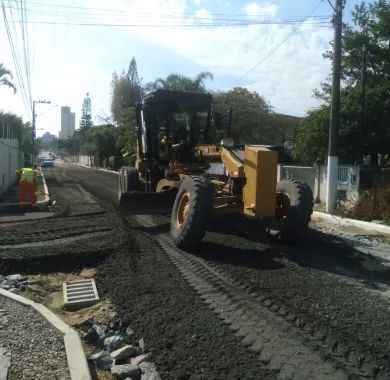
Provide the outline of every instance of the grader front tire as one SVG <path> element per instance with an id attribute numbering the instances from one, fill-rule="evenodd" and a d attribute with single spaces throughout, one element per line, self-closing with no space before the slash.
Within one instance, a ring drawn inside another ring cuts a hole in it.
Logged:
<path id="1" fill-rule="evenodd" d="M 174 243 L 177 247 L 186 250 L 190 250 L 196 247 L 202 240 L 206 231 L 212 213 L 213 195 L 213 187 L 204 177 L 192 176 L 183 181 L 176 196 L 172 211 L 171 220 L 171 236 Z"/>
<path id="2" fill-rule="evenodd" d="M 313 209 L 313 197 L 311 189 L 307 184 L 295 179 L 287 179 L 279 182 L 276 189 L 278 202 L 277 216 L 276 217 L 271 228 L 273 232 L 273 236 L 284 242 L 291 243 L 299 241 L 307 232 Z"/>

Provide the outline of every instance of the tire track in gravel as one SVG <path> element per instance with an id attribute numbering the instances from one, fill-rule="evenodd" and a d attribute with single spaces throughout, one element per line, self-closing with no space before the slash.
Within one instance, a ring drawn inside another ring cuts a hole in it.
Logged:
<path id="1" fill-rule="evenodd" d="M 326 346 L 316 339 L 314 332 L 301 330 L 291 323 L 291 315 L 285 309 L 279 309 L 276 313 L 267 308 L 264 298 L 254 293 L 249 293 L 231 277 L 216 267 L 212 267 L 202 259 L 175 248 L 167 235 L 157 235 L 156 239 L 160 246 L 190 285 L 196 290 L 207 305 L 229 326 L 248 348 L 260 354 L 259 360 L 270 369 L 277 372 L 280 379 L 312 379 L 331 380 L 346 379 L 351 375 L 361 378 L 368 377 L 364 372 L 356 368 L 350 363 L 337 356 L 332 357 L 331 352 Z M 146 216 L 137 216 L 136 220 L 145 227 L 153 227 L 154 223 Z M 323 359 L 328 356 L 328 360 Z"/>
<path id="2" fill-rule="evenodd" d="M 40 247 L 42 248 L 54 245 L 62 245 L 84 240 L 104 238 L 108 236 L 111 232 L 111 229 L 103 228 L 105 229 L 101 229 L 101 232 L 81 232 L 78 234 L 70 235 L 57 238 L 53 237 L 54 236 L 49 237 L 45 236 L 42 240 L 38 241 L 34 241 L 14 244 L 4 245 L 0 245 L 0 255 L 2 251 L 6 251 L 9 249 L 18 249 L 35 248 Z"/>
<path id="3" fill-rule="evenodd" d="M 54 244 L 58 241 L 60 243 L 67 239 L 74 240 L 80 239 L 91 236 L 102 236 L 106 235 L 105 232 L 112 231 L 110 227 L 95 225 L 97 226 L 85 226 L 74 228 L 58 228 L 50 230 L 29 232 L 17 237 L 17 234 L 10 232 L 4 236 L 0 237 L 0 250 L 11 247 L 34 246 L 41 246 L 49 244 Z"/>
<path id="4" fill-rule="evenodd" d="M 244 235 L 234 229 L 226 230 L 226 221 L 215 231 L 208 231 L 200 249 L 190 255 L 204 260 L 210 267 L 215 269 L 239 288 L 240 284 L 245 284 L 248 296 L 251 292 L 259 306 L 269 310 L 274 317 L 278 315 L 288 323 L 288 331 L 293 331 L 294 339 L 309 345 L 323 355 L 325 360 L 334 364 L 335 370 L 338 365 L 347 377 L 356 378 L 388 379 L 390 371 L 389 349 L 390 345 L 390 314 L 387 304 L 377 297 L 373 297 L 361 288 L 361 284 L 366 283 L 370 286 L 376 281 L 389 283 L 389 273 L 374 261 L 359 253 L 340 244 L 330 235 L 313 234 L 312 240 L 298 247 L 289 247 L 272 244 L 259 237 L 259 233 L 247 231 L 247 225 L 243 226 Z M 103 182 L 106 186 L 103 192 L 100 188 L 97 192 L 99 197 L 105 197 L 111 200 L 115 197 L 116 185 L 101 173 L 91 174 L 89 178 L 92 182 Z M 165 217 L 152 217 L 148 229 L 142 229 L 150 236 L 159 237 L 170 220 Z M 207 282 L 211 292 L 221 292 L 222 287 L 218 284 Z M 306 377 L 310 368 L 296 375 L 297 379 Z M 340 274 L 344 274 L 350 281 L 349 285 L 340 280 Z M 128 222 L 137 229 L 141 223 L 133 223 L 131 217 Z M 245 336 L 247 344 L 251 343 L 250 338 Z M 272 360 L 264 356 L 271 366 Z M 245 314 L 241 314 L 242 319 L 247 318 Z M 227 302 L 223 294 L 222 301 Z"/>
<path id="5" fill-rule="evenodd" d="M 101 206 L 100 201 L 87 191 L 75 180 L 66 175 L 63 168 L 58 167 L 44 171 L 49 187 L 51 196 L 57 200 L 54 217 L 37 220 L 28 220 L 0 224 L 0 272 L 5 273 L 15 272 L 34 273 L 55 271 L 59 268 L 69 270 L 85 265 L 97 264 L 114 251 L 127 243 L 122 230 L 116 230 L 116 217 L 110 208 L 105 209 Z"/>

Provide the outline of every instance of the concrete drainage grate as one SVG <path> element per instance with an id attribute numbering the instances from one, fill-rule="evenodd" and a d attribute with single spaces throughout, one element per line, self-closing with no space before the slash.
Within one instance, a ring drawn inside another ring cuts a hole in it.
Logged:
<path id="1" fill-rule="evenodd" d="M 99 297 L 94 279 L 86 279 L 84 280 L 80 280 L 68 282 L 63 282 L 64 306 L 70 309 L 74 309 L 86 307 L 94 304 L 99 301 Z"/>

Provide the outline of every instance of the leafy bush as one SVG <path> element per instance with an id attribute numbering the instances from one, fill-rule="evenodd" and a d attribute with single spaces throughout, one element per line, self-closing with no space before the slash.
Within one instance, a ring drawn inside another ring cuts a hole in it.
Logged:
<path id="1" fill-rule="evenodd" d="M 385 223 L 390 224 L 390 187 L 375 187 L 375 188 L 362 192 L 356 205 L 351 211 L 351 216 L 356 219 L 372 221 L 370 220 L 383 220 Z"/>

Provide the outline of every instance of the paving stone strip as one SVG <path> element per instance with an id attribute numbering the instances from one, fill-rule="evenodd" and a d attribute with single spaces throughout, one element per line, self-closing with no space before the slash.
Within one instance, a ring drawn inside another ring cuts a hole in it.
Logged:
<path id="1" fill-rule="evenodd" d="M 70 380 L 70 376 L 67 364 L 67 360 L 64 346 L 63 335 L 50 325 L 40 314 L 28 307 L 0 295 L 0 340 L 2 347 L 11 353 L 11 365 L 8 371 L 8 380 Z"/>
<path id="2" fill-rule="evenodd" d="M 98 370 L 105 371 L 110 371 L 113 376 L 120 379 L 131 380 L 161 380 L 154 363 L 150 361 L 152 353 L 145 349 L 145 343 L 143 337 L 132 346 L 134 332 L 129 325 L 126 329 L 121 322 L 111 323 L 107 325 L 97 322 L 92 319 L 88 319 L 74 326 L 80 330 L 81 337 L 88 343 L 102 350 L 89 357 L 89 361 L 93 363 Z"/>

